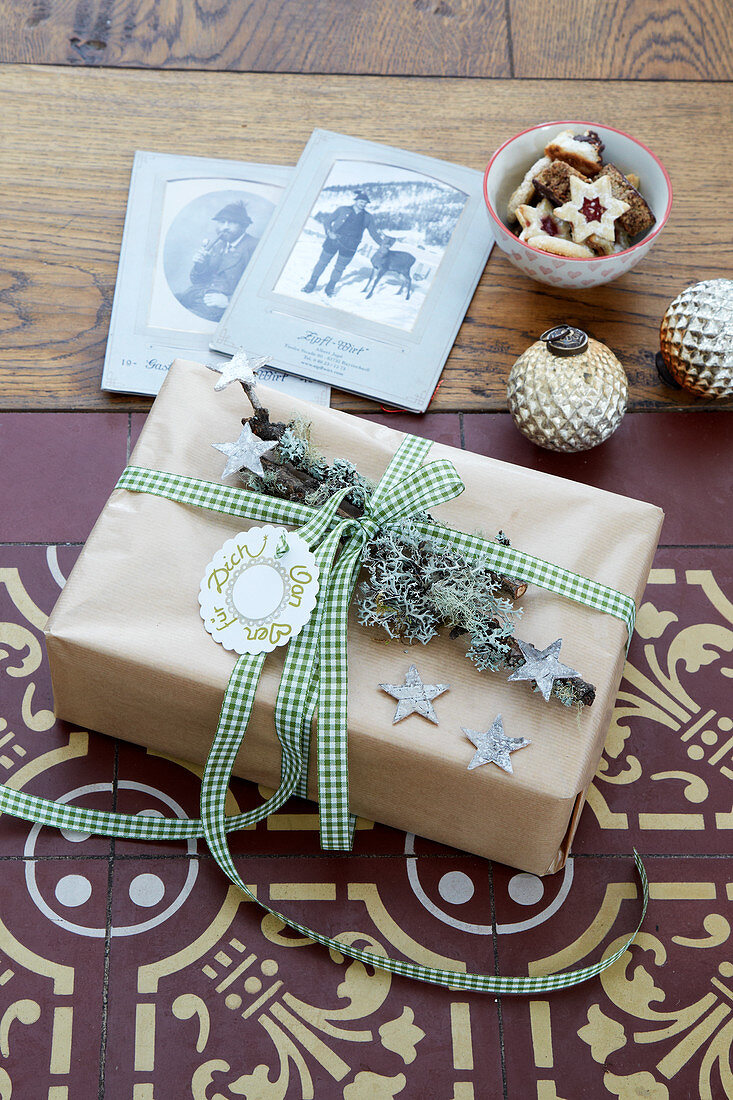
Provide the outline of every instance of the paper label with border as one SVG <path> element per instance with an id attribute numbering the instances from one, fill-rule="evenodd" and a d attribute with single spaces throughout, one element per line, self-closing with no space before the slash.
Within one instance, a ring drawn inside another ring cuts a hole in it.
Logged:
<path id="1" fill-rule="evenodd" d="M 267 525 L 253 527 L 226 541 L 207 566 L 200 586 L 199 601 L 205 628 L 224 648 L 241 654 L 270 652 L 299 634 L 314 610 L 319 588 L 319 571 L 314 557 L 307 545 L 297 534 L 283 527 Z"/>

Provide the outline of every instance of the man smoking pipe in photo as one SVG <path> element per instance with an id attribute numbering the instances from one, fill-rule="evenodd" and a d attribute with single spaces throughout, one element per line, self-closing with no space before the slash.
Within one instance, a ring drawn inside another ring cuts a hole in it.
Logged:
<path id="1" fill-rule="evenodd" d="M 259 240 L 245 232 L 251 223 L 245 203 L 240 200 L 226 205 L 212 218 L 217 227 L 216 236 L 205 242 L 194 254 L 190 277 L 191 286 L 180 296 L 181 303 L 199 316 L 215 321 L 220 320 Z"/>

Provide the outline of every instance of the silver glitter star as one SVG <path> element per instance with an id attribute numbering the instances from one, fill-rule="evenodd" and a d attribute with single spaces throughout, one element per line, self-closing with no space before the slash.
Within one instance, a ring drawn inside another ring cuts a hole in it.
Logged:
<path id="1" fill-rule="evenodd" d="M 252 431 L 248 423 L 243 428 L 236 442 L 217 444 L 212 444 L 213 447 L 229 457 L 222 476 L 225 477 L 244 468 L 260 476 L 264 474 L 260 456 L 276 447 L 276 441 L 261 441 Z"/>
<path id="2" fill-rule="evenodd" d="M 545 700 L 549 701 L 555 679 L 569 679 L 580 678 L 580 674 L 573 669 L 559 662 L 557 659 L 563 639 L 558 639 L 542 651 L 537 650 L 534 646 L 527 642 L 517 639 L 525 663 L 514 671 L 508 678 L 509 681 L 530 680 L 535 681 Z"/>
<path id="3" fill-rule="evenodd" d="M 235 381 L 250 384 L 256 383 L 255 372 L 267 363 L 267 357 L 249 358 L 243 348 L 239 348 L 228 362 L 221 365 L 207 364 L 207 368 L 220 374 L 221 376 L 214 386 L 215 391 L 223 390 L 226 386 Z"/>
<path id="4" fill-rule="evenodd" d="M 490 728 L 484 732 L 475 731 L 461 727 L 463 732 L 475 746 L 477 750 L 468 766 L 468 771 L 488 763 L 494 763 L 508 773 L 513 773 L 510 754 L 529 745 L 531 741 L 525 738 L 512 738 L 505 736 L 501 714 L 498 714 Z"/>
<path id="5" fill-rule="evenodd" d="M 438 719 L 431 701 L 449 689 L 449 684 L 438 684 L 428 685 L 423 683 L 416 666 L 411 665 L 405 677 L 404 683 L 400 685 L 383 683 L 379 685 L 383 690 L 397 699 L 398 703 L 393 720 L 393 725 L 413 713 L 418 713 L 437 725 Z"/>

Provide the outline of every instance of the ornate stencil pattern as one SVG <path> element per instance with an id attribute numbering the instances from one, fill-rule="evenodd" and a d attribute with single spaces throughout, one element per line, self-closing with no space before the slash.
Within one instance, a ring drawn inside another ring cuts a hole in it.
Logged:
<path id="1" fill-rule="evenodd" d="M 622 1098 L 732 1095 L 733 963 L 731 940 L 733 781 L 733 616 L 731 570 L 725 549 L 660 549 L 641 611 L 603 761 L 589 796 L 572 858 L 563 873 L 541 880 L 360 820 L 354 855 L 321 855 L 314 806 L 296 799 L 267 821 L 232 837 L 232 850 L 243 877 L 265 899 L 350 942 L 431 964 L 529 974 L 580 964 L 615 946 L 635 921 L 639 901 L 629 854 L 635 845 L 644 854 L 652 888 L 649 916 L 639 943 L 601 980 L 546 999 L 481 998 L 423 986 L 371 971 L 297 937 L 238 896 L 195 843 L 145 845 L 56 832 L 4 818 L 0 822 L 0 1098 L 167 1100 L 170 1096 L 210 1100 L 422 1098 L 431 1095 L 463 1100 L 496 1097 L 572 1100 L 579 1095 Z M 195 814 L 200 776 L 193 767 L 53 721 L 50 683 L 40 631 L 79 547 L 0 545 L 0 776 L 31 791 L 133 813 Z M 231 788 L 229 812 L 245 809 L 267 793 L 238 781 Z"/>

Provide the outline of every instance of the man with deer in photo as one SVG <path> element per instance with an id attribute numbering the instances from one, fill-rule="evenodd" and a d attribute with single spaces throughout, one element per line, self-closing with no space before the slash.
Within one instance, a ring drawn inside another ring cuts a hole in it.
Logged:
<path id="1" fill-rule="evenodd" d="M 336 259 L 324 292 L 329 297 L 333 297 L 341 276 L 353 257 L 362 240 L 365 230 L 379 247 L 383 246 L 384 239 L 375 226 L 372 215 L 365 209 L 370 202 L 369 196 L 361 189 L 355 193 L 353 204 L 349 205 L 339 206 L 325 223 L 326 238 L 322 246 L 321 253 L 306 284 L 302 287 L 302 291 L 309 294 L 316 290 L 319 276 L 325 271 L 335 255 Z"/>
<path id="2" fill-rule="evenodd" d="M 342 141 L 359 151 L 359 139 L 332 138 L 336 155 L 320 153 L 321 142 L 329 144 L 331 137 L 321 136 L 314 140 L 314 172 L 304 177 L 302 193 L 297 188 L 298 173 L 284 201 L 289 215 L 283 217 L 272 265 L 263 276 L 277 298 L 278 309 L 288 309 L 286 298 L 298 303 L 298 316 L 314 321 L 328 321 L 327 313 L 339 312 L 332 320 L 344 332 L 348 315 L 372 325 L 408 332 L 413 330 L 429 296 L 432 309 L 443 310 L 442 294 L 430 294 L 433 286 L 450 283 L 448 267 L 441 272 L 442 262 L 465 207 L 468 193 L 432 174 L 385 159 L 370 160 L 338 153 Z"/>

